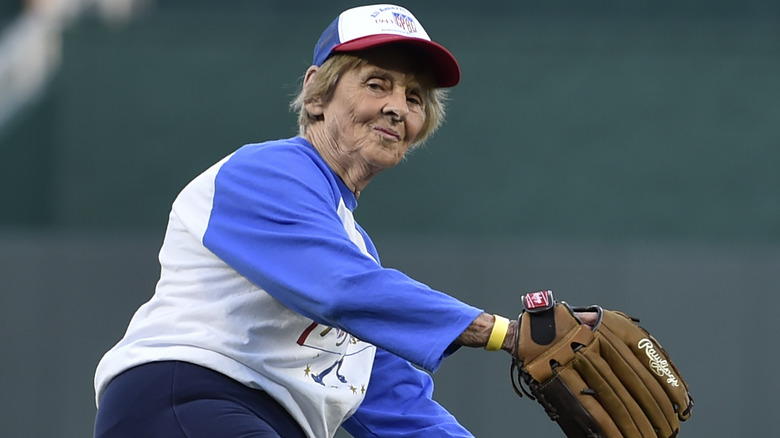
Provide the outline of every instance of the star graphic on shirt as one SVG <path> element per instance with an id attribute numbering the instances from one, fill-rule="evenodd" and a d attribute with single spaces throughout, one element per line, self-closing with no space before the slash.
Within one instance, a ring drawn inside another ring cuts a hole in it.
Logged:
<path id="1" fill-rule="evenodd" d="M 304 370 L 304 372 L 305 376 L 309 377 L 311 370 L 311 366 L 309 365 L 308 364 Z"/>
<path id="2" fill-rule="evenodd" d="M 362 384 L 361 387 L 361 393 L 364 394 L 365 394 L 366 390 L 366 388 L 365 384 Z"/>
<path id="3" fill-rule="evenodd" d="M 357 388 L 355 386 L 351 385 L 349 386 L 350 390 L 354 393 L 352 394 L 357 394 Z"/>

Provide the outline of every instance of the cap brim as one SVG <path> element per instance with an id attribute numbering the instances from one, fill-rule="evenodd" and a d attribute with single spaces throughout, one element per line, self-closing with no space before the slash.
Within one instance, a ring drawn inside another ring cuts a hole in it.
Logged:
<path id="1" fill-rule="evenodd" d="M 438 87 L 453 87 L 459 83 L 461 75 L 461 71 L 458 63 L 455 57 L 445 48 L 441 45 L 435 42 L 420 38 L 416 38 L 399 35 L 380 34 L 382 35 L 370 35 L 339 44 L 332 48 L 331 52 L 346 52 L 363 50 L 387 44 L 402 42 L 412 44 L 420 48 L 430 55 L 434 66 L 434 75 Z"/>

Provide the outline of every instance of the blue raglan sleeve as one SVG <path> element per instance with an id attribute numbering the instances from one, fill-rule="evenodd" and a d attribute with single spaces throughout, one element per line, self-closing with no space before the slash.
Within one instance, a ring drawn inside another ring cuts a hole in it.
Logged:
<path id="1" fill-rule="evenodd" d="M 356 412 L 342 424 L 343 428 L 355 438 L 384 438 L 473 437 L 471 433 L 458 423 L 456 419 L 432 398 L 433 384 L 431 376 L 415 368 L 408 362 L 381 349 L 377 349 L 371 379 L 364 400 Z"/>
<path id="2" fill-rule="evenodd" d="M 382 267 L 375 259 L 362 252 L 350 239 L 337 212 L 337 206 L 341 198 L 340 183 L 315 152 L 299 147 L 243 147 L 223 164 L 215 178 L 212 209 L 203 240 L 205 246 L 237 271 L 293 310 L 317 322 L 339 328 L 430 371 L 437 369 L 453 341 L 480 314 L 480 310 L 412 279 L 399 271 Z"/>

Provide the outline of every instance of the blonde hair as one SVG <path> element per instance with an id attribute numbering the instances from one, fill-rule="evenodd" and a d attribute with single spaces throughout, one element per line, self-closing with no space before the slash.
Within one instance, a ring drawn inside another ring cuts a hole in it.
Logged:
<path id="1" fill-rule="evenodd" d="M 327 104 L 332 98 L 339 80 L 344 73 L 351 70 L 360 68 L 368 64 L 368 60 L 349 53 L 339 53 L 332 56 L 324 62 L 308 87 L 304 88 L 302 83 L 300 92 L 293 100 L 290 105 L 291 109 L 298 113 L 299 135 L 303 136 L 310 125 L 317 121 L 316 117 L 309 114 L 304 105 L 316 99 L 321 99 L 322 103 Z M 448 97 L 448 89 L 431 87 L 423 87 L 423 92 L 425 120 L 421 129 L 412 146 L 416 147 L 422 145 L 443 123 L 445 116 L 445 109 Z"/>

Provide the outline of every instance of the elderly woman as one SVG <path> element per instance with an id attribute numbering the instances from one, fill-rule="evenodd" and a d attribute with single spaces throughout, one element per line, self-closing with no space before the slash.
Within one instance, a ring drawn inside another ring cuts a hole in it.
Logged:
<path id="1" fill-rule="evenodd" d="M 381 265 L 374 244 L 352 216 L 360 194 L 376 174 L 399 163 L 408 150 L 424 142 L 444 120 L 443 89 L 459 82 L 460 70 L 452 54 L 430 39 L 411 12 L 394 5 L 372 5 L 346 10 L 325 30 L 315 49 L 313 65 L 304 74 L 302 90 L 292 105 L 299 111 L 300 136 L 244 146 L 191 181 L 174 201 L 160 255 L 161 275 L 153 297 L 135 313 L 123 338 L 100 360 L 95 379 L 97 406 L 95 437 L 332 437 L 341 425 L 355 437 L 467 437 L 472 435 L 432 398 L 432 379 L 412 364 L 432 372 L 459 346 L 511 350 L 515 327 L 504 318 L 491 315 Z"/>

